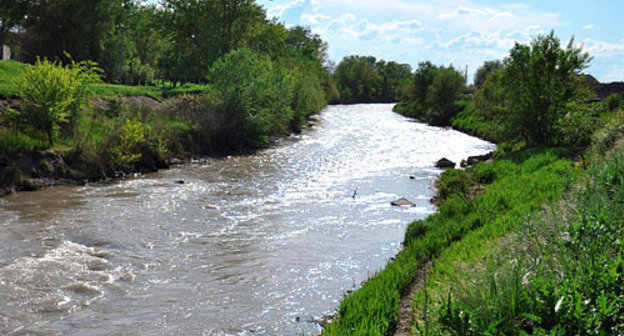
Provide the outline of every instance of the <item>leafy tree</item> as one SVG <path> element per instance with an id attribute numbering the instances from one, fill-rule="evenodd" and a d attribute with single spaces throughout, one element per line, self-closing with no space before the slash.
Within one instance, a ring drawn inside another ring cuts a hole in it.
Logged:
<path id="1" fill-rule="evenodd" d="M 477 88 L 481 88 L 487 78 L 491 73 L 499 71 L 503 69 L 503 63 L 499 60 L 495 60 L 493 61 L 487 61 L 476 71 L 474 79 L 474 83 Z"/>
<path id="2" fill-rule="evenodd" d="M 267 145 L 271 136 L 284 132 L 293 115 L 291 107 L 293 96 L 292 86 L 294 86 L 293 77 L 281 67 L 275 65 L 267 56 L 258 54 L 248 49 L 238 49 L 231 52 L 213 64 L 208 75 L 209 80 L 220 94 L 222 101 L 222 108 L 229 116 L 228 125 L 221 136 L 229 139 L 230 143 L 227 147 L 257 147 Z"/>
<path id="3" fill-rule="evenodd" d="M 549 35 L 539 36 L 528 45 L 517 43 L 511 51 L 502 74 L 502 82 L 505 92 L 505 99 L 510 122 L 510 127 L 513 132 L 531 144 L 537 145 L 554 143 L 558 123 L 568 112 L 567 108 L 574 100 L 581 100 L 586 98 L 584 91 L 580 89 L 580 72 L 587 67 L 591 59 L 589 54 L 583 52 L 581 48 L 575 47 L 573 38 L 564 49 L 559 40 L 552 31 Z"/>
<path id="4" fill-rule="evenodd" d="M 46 60 L 38 60 L 34 66 L 27 68 L 16 84 L 19 94 L 23 101 L 23 108 L 17 113 L 33 130 L 43 132 L 47 137 L 49 145 L 53 145 L 55 137 L 61 129 L 61 125 L 68 123 L 74 119 L 78 110 L 85 105 L 89 91 L 89 84 L 99 80 L 99 70 L 91 63 L 72 63 L 68 65 L 62 65 L 59 61 L 53 62 Z"/>
<path id="5" fill-rule="evenodd" d="M 0 44 L 9 44 L 10 31 L 14 28 L 22 23 L 27 12 L 28 6 L 28 1 L 24 0 L 0 0 Z"/>
<path id="6" fill-rule="evenodd" d="M 620 108 L 624 105 L 624 98 L 620 95 L 616 93 L 614 93 L 607 97 L 605 101 L 606 106 L 609 111 L 613 111 Z"/>
<path id="7" fill-rule="evenodd" d="M 381 79 L 375 68 L 376 60 L 372 55 L 367 57 L 359 56 L 350 56 L 345 58 L 338 66 L 334 75 L 340 95 L 340 102 L 345 103 L 354 103 L 369 102 L 377 96 L 379 92 Z"/>
<path id="8" fill-rule="evenodd" d="M 102 52 L 102 42 L 106 32 L 113 24 L 113 9 L 118 5 L 118 1 L 110 0 L 43 0 L 41 1 L 28 1 L 24 18 L 20 24 L 25 32 L 22 42 L 22 49 L 26 60 L 33 62 L 39 57 L 53 59 L 63 59 L 66 52 L 77 60 L 99 60 Z"/>
<path id="9" fill-rule="evenodd" d="M 449 124 L 451 119 L 458 111 L 455 101 L 459 99 L 465 88 L 465 79 L 462 74 L 452 67 L 441 67 L 438 71 L 432 83 L 427 91 L 427 95 L 426 102 L 429 110 L 427 114 L 427 119 L 431 124 L 443 126 Z"/>
<path id="10" fill-rule="evenodd" d="M 265 20 L 265 11 L 252 0 L 167 0 L 163 2 L 168 14 L 167 25 L 171 30 L 173 35 L 173 46 L 170 52 L 171 60 L 165 62 L 173 67 L 168 71 L 181 79 L 198 81 L 202 79 L 202 75 L 213 62 L 233 49 L 244 46 L 246 41 L 252 36 L 258 23 Z"/>
<path id="11" fill-rule="evenodd" d="M 423 117 L 428 109 L 427 100 L 428 90 L 433 83 L 440 69 L 428 61 L 419 63 L 418 67 L 415 72 L 411 81 L 403 90 L 404 104 L 400 104 L 399 109 L 404 109 L 403 113 L 412 117 L 421 118 Z"/>
<path id="12" fill-rule="evenodd" d="M 387 63 L 383 61 L 379 61 L 376 65 L 377 71 L 381 77 L 381 90 L 378 101 L 389 103 L 398 101 L 401 97 L 404 88 L 409 82 L 412 77 L 412 70 L 410 64 L 402 64 L 392 61 Z"/>

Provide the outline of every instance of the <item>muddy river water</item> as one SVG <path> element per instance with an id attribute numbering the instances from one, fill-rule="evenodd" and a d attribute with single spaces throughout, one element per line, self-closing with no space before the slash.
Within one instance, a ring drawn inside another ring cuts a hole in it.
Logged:
<path id="1" fill-rule="evenodd" d="M 253 155 L 209 160 L 205 163 L 182 165 L 165 171 L 106 184 L 96 184 L 83 187 L 58 187 L 0 198 L 0 335 L 315 335 L 321 330 L 316 320 L 335 311 L 345 292 L 358 286 L 399 251 L 407 223 L 433 213 L 431 183 L 440 172 L 431 166 L 443 156 L 455 161 L 494 149 L 494 145 L 452 130 L 430 127 L 393 114 L 391 104 L 371 105 L 330 106 L 315 118 L 315 125 L 302 134 L 284 139 L 273 147 Z M 417 204 L 411 208 L 391 207 L 390 202 L 403 196 Z"/>

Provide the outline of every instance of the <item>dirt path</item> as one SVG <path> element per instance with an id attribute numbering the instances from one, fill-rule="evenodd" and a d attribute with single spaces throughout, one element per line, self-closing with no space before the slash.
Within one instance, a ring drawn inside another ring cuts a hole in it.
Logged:
<path id="1" fill-rule="evenodd" d="M 413 307 L 412 303 L 415 295 L 423 288 L 427 274 L 430 269 L 432 262 L 430 261 L 420 268 L 414 280 L 410 286 L 409 291 L 401 300 L 398 323 L 393 336 L 411 336 L 412 334 Z"/>

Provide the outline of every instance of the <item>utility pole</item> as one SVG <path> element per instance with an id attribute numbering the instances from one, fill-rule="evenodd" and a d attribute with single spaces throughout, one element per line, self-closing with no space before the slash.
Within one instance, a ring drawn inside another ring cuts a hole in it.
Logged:
<path id="1" fill-rule="evenodd" d="M 121 22 L 119 22 L 120 34 L 120 51 L 119 78 L 119 83 L 123 85 L 124 79 L 123 71 L 124 57 L 124 32 L 125 26 L 124 28 L 125 10 L 126 4 L 124 0 L 122 0 L 121 3 L 121 13 L 120 18 Z"/>
<path id="2" fill-rule="evenodd" d="M 467 87 L 468 83 L 468 65 L 466 65 L 465 72 L 465 84 Z"/>

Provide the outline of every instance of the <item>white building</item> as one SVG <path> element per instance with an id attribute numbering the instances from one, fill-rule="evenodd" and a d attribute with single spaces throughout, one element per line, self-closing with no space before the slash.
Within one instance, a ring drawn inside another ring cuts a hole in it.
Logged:
<path id="1" fill-rule="evenodd" d="M 2 44 L 2 59 L 0 60 L 10 60 L 11 58 L 11 50 L 9 46 Z"/>

